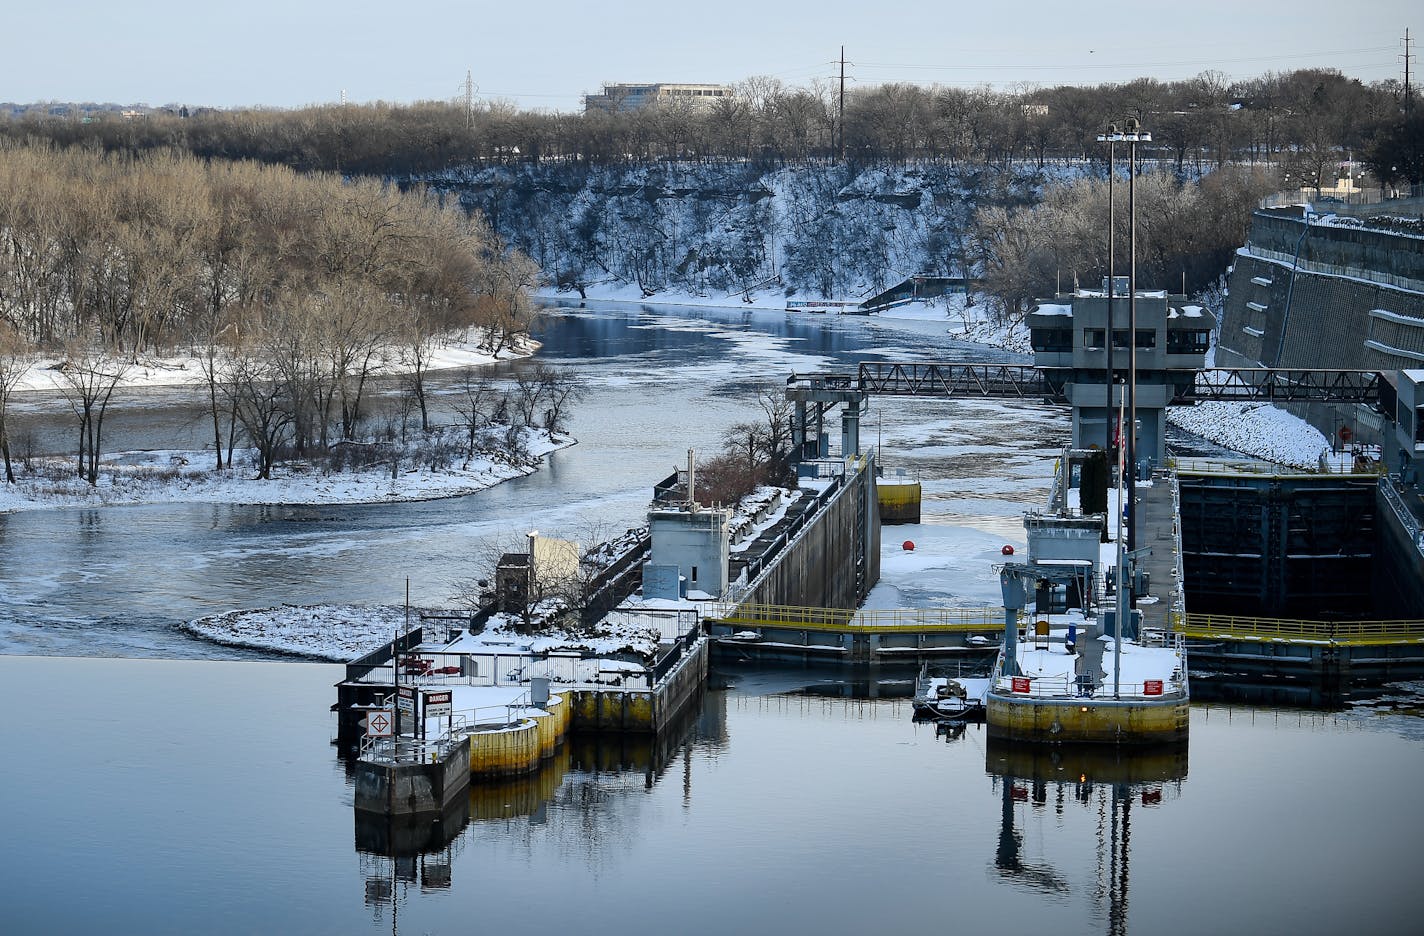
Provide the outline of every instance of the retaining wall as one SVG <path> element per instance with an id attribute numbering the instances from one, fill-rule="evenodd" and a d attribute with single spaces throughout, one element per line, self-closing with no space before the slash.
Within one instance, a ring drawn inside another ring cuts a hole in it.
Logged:
<path id="1" fill-rule="evenodd" d="M 879 580 L 880 518 L 871 462 L 867 468 L 849 476 L 819 515 L 786 546 L 774 564 L 762 572 L 742 600 L 750 604 L 845 608 L 857 608 L 867 592 Z"/>

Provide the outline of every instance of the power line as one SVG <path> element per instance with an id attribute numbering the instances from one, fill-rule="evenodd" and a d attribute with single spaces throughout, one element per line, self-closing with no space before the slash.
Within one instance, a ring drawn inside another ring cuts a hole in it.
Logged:
<path id="1" fill-rule="evenodd" d="M 1109 63 L 1088 62 L 1067 64 L 1049 63 L 1032 63 L 958 64 L 936 65 L 913 63 L 897 63 L 871 62 L 859 63 L 861 68 L 892 69 L 960 71 L 997 70 L 1009 69 L 1022 70 L 1084 69 L 1095 70 L 1099 69 L 1193 67 L 1273 61 L 1286 61 L 1318 56 L 1379 53 L 1389 51 L 1392 47 L 1369 48 L 1323 52 L 1305 52 L 1267 56 L 1152 62 L 1131 62 Z"/>

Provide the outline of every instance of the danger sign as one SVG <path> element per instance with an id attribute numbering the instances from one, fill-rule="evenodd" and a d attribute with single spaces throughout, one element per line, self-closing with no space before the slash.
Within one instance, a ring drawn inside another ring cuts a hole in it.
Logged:
<path id="1" fill-rule="evenodd" d="M 426 718 L 446 717 L 452 715 L 452 692 L 447 691 L 433 691 L 423 693 L 423 702 L 424 714 Z"/>

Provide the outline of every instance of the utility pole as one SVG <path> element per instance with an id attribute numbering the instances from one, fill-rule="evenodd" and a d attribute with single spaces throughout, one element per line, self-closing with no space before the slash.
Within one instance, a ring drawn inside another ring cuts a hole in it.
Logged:
<path id="1" fill-rule="evenodd" d="M 1410 49 L 1411 44 L 1410 29 L 1407 27 L 1403 38 L 1404 48 L 1404 110 L 1407 117 L 1412 111 L 1411 66 L 1412 55 Z"/>
<path id="2" fill-rule="evenodd" d="M 838 147 L 839 157 L 843 162 L 845 159 L 845 123 L 844 114 L 845 92 L 845 61 L 844 48 L 842 44 L 840 58 L 840 73 L 838 105 L 839 143 Z"/>

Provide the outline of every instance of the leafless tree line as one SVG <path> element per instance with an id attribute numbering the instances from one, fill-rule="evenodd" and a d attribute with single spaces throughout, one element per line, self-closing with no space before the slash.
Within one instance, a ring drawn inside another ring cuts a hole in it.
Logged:
<path id="1" fill-rule="evenodd" d="M 488 352 L 504 351 L 526 334 L 535 311 L 527 289 L 536 282 L 537 267 L 520 253 L 507 251 L 478 215 L 378 183 L 250 163 L 209 162 L 184 154 L 106 155 L 83 149 L 0 143 L 0 395 L 0 442 L 10 475 L 4 403 L 36 353 L 59 358 L 60 382 L 79 422 L 81 473 L 94 483 L 104 411 L 127 367 L 144 354 L 190 349 L 202 362 L 219 468 L 240 429 L 264 456 L 259 472 L 266 478 L 279 445 L 288 444 L 298 455 L 353 439 L 371 378 L 383 366 L 402 362 L 421 384 L 437 342 L 450 333 L 477 328 Z"/>
<path id="2" fill-rule="evenodd" d="M 983 274 L 983 290 L 1000 311 L 1011 316 L 1027 310 L 1033 302 L 1080 285 L 1095 288 L 1108 269 L 1108 183 L 1105 179 L 1086 178 L 1047 187 L 1040 203 L 1014 208 L 993 205 L 979 210 L 974 221 L 972 240 Z M 1261 196 L 1273 188 L 1274 178 L 1267 173 L 1228 169 L 1214 172 L 1197 182 L 1186 182 L 1167 172 L 1149 172 L 1135 180 L 1137 263 L 1139 282 L 1147 287 L 1194 293 L 1224 273 L 1234 249 L 1245 243 L 1250 214 Z M 1127 275 L 1129 220 L 1126 180 L 1119 178 L 1115 187 L 1117 203 L 1114 218 L 1117 273 Z"/>
<path id="3" fill-rule="evenodd" d="M 1380 128 L 1398 117 L 1403 99 L 1398 81 L 1389 80 L 1368 85 L 1329 69 L 1307 69 L 1234 82 L 1212 70 L 1185 81 L 1161 82 L 1145 78 L 1113 85 L 1039 87 L 1025 84 L 1006 90 L 897 83 L 857 86 L 846 93 L 843 124 L 835 86 L 826 81 L 798 88 L 767 77 L 751 77 L 708 107 L 681 102 L 624 113 L 555 113 L 522 111 L 501 102 L 482 102 L 472 110 L 451 102 L 324 106 L 290 110 L 198 111 L 187 117 L 155 111 L 144 120 L 126 120 L 113 113 L 91 113 L 81 123 L 79 110 L 34 108 L 19 119 L 0 123 L 0 134 L 135 153 L 176 147 L 206 158 L 251 159 L 295 168 L 392 177 L 430 172 L 481 161 L 530 162 L 552 159 L 607 163 L 656 160 L 747 160 L 773 165 L 845 157 L 858 161 L 955 160 L 994 163 L 1079 159 L 1097 152 L 1095 137 L 1111 121 L 1134 115 L 1156 134 L 1155 154 L 1178 164 L 1220 165 L 1233 161 L 1272 161 L 1279 155 L 1314 149 L 1361 152 Z"/>

